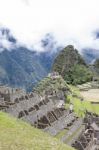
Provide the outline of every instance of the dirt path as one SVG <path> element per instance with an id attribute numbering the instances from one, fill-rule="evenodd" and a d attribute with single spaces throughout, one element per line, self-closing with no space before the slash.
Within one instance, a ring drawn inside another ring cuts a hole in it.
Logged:
<path id="1" fill-rule="evenodd" d="M 87 100 L 92 101 L 99 102 L 99 89 L 91 89 L 87 91 L 81 91 L 81 95 Z"/>

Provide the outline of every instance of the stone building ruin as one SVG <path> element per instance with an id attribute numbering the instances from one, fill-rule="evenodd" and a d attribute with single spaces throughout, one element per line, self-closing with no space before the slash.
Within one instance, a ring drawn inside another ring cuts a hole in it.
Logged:
<path id="1" fill-rule="evenodd" d="M 58 134 L 64 130 L 66 130 L 66 132 L 60 139 L 61 141 L 70 145 L 74 147 L 79 150 L 90 150 L 94 147 L 94 150 L 96 150 L 95 148 L 99 148 L 99 116 L 95 114 L 93 114 L 89 112 L 86 113 L 86 117 L 84 119 L 82 118 L 77 117 L 74 112 L 70 112 L 69 109 L 65 109 L 64 104 L 64 96 L 62 92 L 63 91 L 45 91 L 44 95 L 39 94 L 35 91 L 30 93 L 26 93 L 24 90 L 18 89 L 10 89 L 12 88 L 2 86 L 1 88 L 0 86 L 0 110 L 8 113 L 31 124 L 31 125 L 44 131 L 44 132 L 48 132 L 49 134 L 53 136 L 57 136 Z M 75 133 L 76 130 L 76 133 L 72 139 L 70 140 L 69 140 L 71 135 Z"/>

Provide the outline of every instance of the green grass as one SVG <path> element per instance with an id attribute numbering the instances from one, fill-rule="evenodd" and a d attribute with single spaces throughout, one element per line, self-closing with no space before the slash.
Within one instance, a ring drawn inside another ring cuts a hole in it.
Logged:
<path id="1" fill-rule="evenodd" d="M 54 138 L 50 136 L 46 133 L 43 133 L 41 130 L 34 128 L 28 124 L 20 120 L 14 118 L 5 113 L 1 112 L 0 113 L 0 150 L 72 150 L 74 149 L 62 143 L 55 138 Z"/>
<path id="2" fill-rule="evenodd" d="M 85 101 L 80 101 L 80 100 L 76 98 L 75 97 L 72 101 L 74 105 L 74 109 L 75 113 L 79 116 L 84 116 L 84 114 L 86 110 L 91 112 L 99 114 L 99 104 L 91 104 L 91 102 L 87 101 L 83 100 Z"/>
<path id="3" fill-rule="evenodd" d="M 86 110 L 92 112 L 99 114 L 99 104 L 91 104 L 91 102 L 86 100 L 82 101 L 81 102 L 80 97 L 82 97 L 80 94 L 80 92 L 78 88 L 74 86 L 70 85 L 67 86 L 69 87 L 72 94 L 71 94 L 67 96 L 67 101 L 69 101 L 73 103 L 74 107 L 74 112 L 79 116 L 84 117 L 85 113 Z M 69 106 L 68 102 L 67 104 L 66 102 L 66 108 L 70 107 Z"/>
<path id="4" fill-rule="evenodd" d="M 93 109 L 95 113 L 99 114 L 99 104 L 92 104 L 92 111 Z"/>
<path id="5" fill-rule="evenodd" d="M 74 131 L 76 132 L 74 132 L 69 136 L 65 142 L 66 143 L 70 142 L 77 134 L 83 127 L 83 125 L 81 126 L 76 130 Z"/>
<path id="6" fill-rule="evenodd" d="M 62 90 L 62 88 L 68 88 L 67 84 L 66 83 L 62 77 L 60 75 L 59 77 L 53 80 L 51 77 L 45 77 L 44 79 L 39 82 L 33 90 L 34 90 L 40 93 L 41 95 L 44 90 L 45 92 L 45 89 L 50 90 L 48 91 L 52 90 L 59 91 L 57 90 Z"/>
<path id="7" fill-rule="evenodd" d="M 55 137 L 59 139 L 67 132 L 67 129 L 64 129 L 58 133 Z"/>
<path id="8" fill-rule="evenodd" d="M 80 94 L 80 90 L 75 86 L 68 84 L 68 86 L 71 91 L 73 95 L 82 96 Z"/>

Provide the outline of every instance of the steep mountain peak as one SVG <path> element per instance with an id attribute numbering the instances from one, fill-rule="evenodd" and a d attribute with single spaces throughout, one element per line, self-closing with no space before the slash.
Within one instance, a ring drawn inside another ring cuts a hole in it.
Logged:
<path id="1" fill-rule="evenodd" d="M 63 49 L 58 55 L 55 59 L 54 63 L 53 64 L 52 70 L 58 72 L 59 72 L 60 76 L 61 74 L 65 80 L 69 83 L 75 84 L 79 84 L 83 83 L 87 81 L 90 81 L 92 77 L 92 74 L 87 65 L 81 56 L 78 52 L 72 45 L 69 45 Z"/>

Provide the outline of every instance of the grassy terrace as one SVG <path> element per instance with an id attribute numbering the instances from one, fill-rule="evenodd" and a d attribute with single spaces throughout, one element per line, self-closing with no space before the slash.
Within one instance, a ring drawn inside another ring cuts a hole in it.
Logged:
<path id="1" fill-rule="evenodd" d="M 73 104 L 74 105 L 74 109 L 75 113 L 79 116 L 84 116 L 85 111 L 87 110 L 91 112 L 93 112 L 99 114 L 99 104 L 91 104 L 91 103 L 89 100 L 88 102 L 86 98 L 84 101 L 79 100 L 81 99 L 79 98 L 82 97 L 79 90 L 77 90 L 79 89 L 73 86 L 68 85 L 70 86 L 69 87 L 71 90 L 73 94 L 68 96 L 68 100 L 69 98 L 70 100 Z M 70 105 L 66 104 L 66 108 L 67 107 Z"/>
<path id="2" fill-rule="evenodd" d="M 59 139 L 65 134 L 67 134 L 65 133 L 69 130 L 66 129 L 64 129 L 58 133 L 55 137 L 58 139 Z"/>
<path id="3" fill-rule="evenodd" d="M 81 126 L 76 130 L 74 131 L 76 132 L 74 132 L 69 136 L 65 142 L 66 144 L 70 142 L 77 134 L 83 127 L 83 125 Z"/>
<path id="4" fill-rule="evenodd" d="M 78 129 L 73 132 L 67 139 L 64 143 L 68 144 L 77 134 L 83 127 L 84 129 L 84 126 L 82 124 L 79 128 L 78 126 Z M 66 129 L 64 129 L 58 133 L 55 137 L 58 139 L 61 139 L 65 134 L 66 136 L 66 133 L 70 130 Z"/>
<path id="5" fill-rule="evenodd" d="M 99 102 L 99 89 L 98 88 L 96 89 L 90 89 L 87 91 L 81 91 L 81 94 L 84 98 L 85 99 L 89 101 L 95 102 Z"/>
<path id="6" fill-rule="evenodd" d="M 0 150 L 72 150 L 74 149 L 62 143 L 55 138 L 52 137 L 45 133 L 44 133 L 38 129 L 34 128 L 28 124 L 20 120 L 14 118 L 10 116 L 9 115 L 2 112 L 0 112 Z"/>
<path id="7" fill-rule="evenodd" d="M 92 104 L 88 101 L 82 101 L 82 103 L 79 99 L 75 98 L 74 99 L 73 103 L 74 105 L 74 111 L 77 112 L 75 113 L 80 115 L 78 116 L 84 116 L 85 111 L 87 110 L 91 112 L 93 112 L 99 114 L 99 104 Z"/>
<path id="8" fill-rule="evenodd" d="M 99 113 L 99 104 L 92 104 L 92 108 L 91 106 L 92 110 L 94 110 L 94 113 L 95 111 L 98 115 Z"/>

